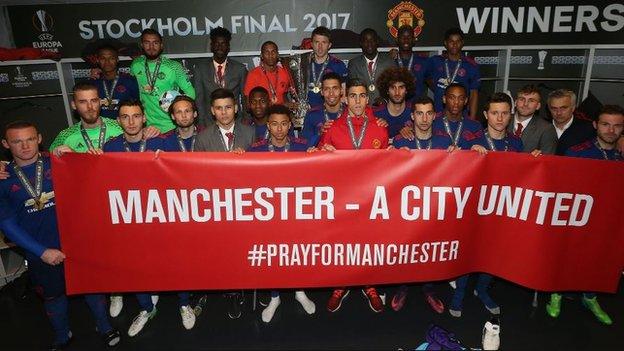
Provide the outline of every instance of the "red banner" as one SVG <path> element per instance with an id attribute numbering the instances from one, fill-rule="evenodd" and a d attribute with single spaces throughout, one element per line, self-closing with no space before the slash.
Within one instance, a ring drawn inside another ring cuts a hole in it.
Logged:
<path id="1" fill-rule="evenodd" d="M 624 265 L 623 194 L 624 164 L 614 162 L 509 153 L 491 153 L 483 157 L 474 152 L 423 151 L 419 152 L 370 150 L 327 153 L 274 153 L 237 155 L 229 153 L 118 153 L 102 155 L 70 154 L 52 162 L 62 247 L 67 256 L 65 267 L 68 293 L 267 288 L 326 287 L 445 280 L 470 272 L 487 272 L 533 289 L 551 291 L 615 291 Z"/>

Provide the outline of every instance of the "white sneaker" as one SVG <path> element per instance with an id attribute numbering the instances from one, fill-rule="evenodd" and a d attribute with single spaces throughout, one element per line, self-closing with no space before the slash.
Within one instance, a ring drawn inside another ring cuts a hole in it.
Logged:
<path id="1" fill-rule="evenodd" d="M 261 314 L 261 318 L 264 323 L 269 323 L 272 319 L 275 313 L 281 302 L 281 300 L 279 296 L 275 297 L 272 297 L 267 307 L 263 310 Z"/>
<path id="2" fill-rule="evenodd" d="M 307 297 L 307 296 L 304 291 L 296 291 L 295 294 L 295 298 L 302 306 L 307 314 L 314 314 L 315 312 L 315 303 Z"/>
<path id="3" fill-rule="evenodd" d="M 159 300 L 159 295 L 151 295 L 151 299 L 154 306 L 156 306 Z"/>
<path id="4" fill-rule="evenodd" d="M 109 312 L 110 316 L 114 318 L 118 316 L 122 310 L 123 306 L 123 296 L 121 295 L 110 295 L 110 301 Z"/>
<path id="5" fill-rule="evenodd" d="M 459 318 L 462 316 L 462 310 L 454 310 L 450 308 L 448 309 L 449 313 L 452 317 Z"/>
<path id="6" fill-rule="evenodd" d="M 189 330 L 193 328 L 196 320 L 196 317 L 193 311 L 189 305 L 184 306 L 180 307 L 180 312 L 182 320 L 182 323 L 185 328 L 185 329 Z"/>
<path id="7" fill-rule="evenodd" d="M 155 306 L 149 314 L 147 311 L 143 310 L 135 317 L 128 331 L 128 336 L 132 337 L 138 334 L 142 330 L 149 320 L 153 318 L 157 311 Z"/>
<path id="8" fill-rule="evenodd" d="M 498 350 L 500 346 L 500 325 L 495 322 L 489 321 L 484 324 L 482 339 L 482 344 L 483 350 Z"/>

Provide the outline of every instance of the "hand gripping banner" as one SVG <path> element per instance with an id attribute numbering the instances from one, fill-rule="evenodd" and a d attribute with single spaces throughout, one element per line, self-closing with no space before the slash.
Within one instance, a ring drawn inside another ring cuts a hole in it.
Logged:
<path id="1" fill-rule="evenodd" d="M 309 153 L 267 153 L 238 155 L 227 153 L 111 153 L 103 155 L 71 154 L 53 160 L 53 172 L 62 249 L 67 256 L 65 267 L 68 293 L 230 289 L 327 287 L 446 280 L 471 272 L 486 272 L 533 289 L 549 291 L 616 291 L 624 263 L 623 191 L 624 165 L 614 162 L 497 152 L 482 156 L 475 152 L 461 151 L 450 154 L 440 151 L 365 150 Z"/>

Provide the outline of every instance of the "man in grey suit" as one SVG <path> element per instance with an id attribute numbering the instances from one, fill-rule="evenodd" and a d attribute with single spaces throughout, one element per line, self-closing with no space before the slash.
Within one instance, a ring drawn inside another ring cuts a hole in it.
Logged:
<path id="1" fill-rule="evenodd" d="M 255 128 L 235 121 L 235 118 L 238 108 L 235 97 L 232 91 L 222 88 L 218 88 L 210 94 L 211 110 L 215 122 L 199 133 L 196 138 L 195 151 L 222 152 L 226 152 L 243 153 L 254 141 Z M 243 301 L 242 294 L 238 292 L 227 292 L 223 295 L 228 301 L 227 313 L 229 318 L 236 319 L 241 317 Z"/>
<path id="2" fill-rule="evenodd" d="M 387 54 L 379 53 L 378 50 L 379 38 L 377 33 L 374 29 L 366 28 L 360 34 L 360 44 L 363 54 L 350 60 L 348 65 L 349 79 L 357 78 L 366 83 L 368 87 L 369 102 L 376 106 L 384 103 L 375 84 L 376 78 L 386 69 L 395 66 L 394 62 Z"/>
<path id="3" fill-rule="evenodd" d="M 523 87 L 517 92 L 515 102 L 515 112 L 513 121 L 508 125 L 508 131 L 521 138 L 524 148 L 523 152 L 532 152 L 539 149 L 543 154 L 554 154 L 557 146 L 557 135 L 553 125 L 544 119 L 534 114 L 541 108 L 541 95 L 537 86 L 531 84 Z"/>
<path id="4" fill-rule="evenodd" d="M 233 92 L 227 89 L 219 88 L 211 92 L 211 111 L 214 116 L 215 122 L 209 126 L 197 135 L 195 151 L 228 152 L 241 152 L 245 150 L 253 143 L 255 131 L 253 127 L 236 122 L 235 117 L 238 108 Z"/>
<path id="5" fill-rule="evenodd" d="M 242 63 L 228 58 L 230 48 L 231 34 L 229 30 L 221 27 L 216 27 L 211 30 L 210 35 L 210 49 L 214 57 L 203 60 L 195 65 L 194 84 L 196 92 L 196 103 L 198 107 L 199 115 L 199 123 L 205 126 L 209 125 L 213 123 L 213 116 L 210 110 L 211 103 L 210 96 L 215 89 L 224 88 L 231 90 L 243 107 L 244 103 L 242 96 L 242 90 L 246 81 L 247 69 Z M 242 116 L 242 109 L 239 108 L 238 117 Z"/>

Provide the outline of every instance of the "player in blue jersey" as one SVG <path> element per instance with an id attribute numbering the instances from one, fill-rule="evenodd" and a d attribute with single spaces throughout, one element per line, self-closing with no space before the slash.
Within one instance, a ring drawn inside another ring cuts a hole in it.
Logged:
<path id="1" fill-rule="evenodd" d="M 245 124 L 252 125 L 255 129 L 255 134 L 254 141 L 258 141 L 269 137 L 267 126 L 267 118 L 268 116 L 267 111 L 270 105 L 269 98 L 269 92 L 264 87 L 258 86 L 251 89 L 247 102 L 248 106 L 247 108 L 250 118 L 245 120 Z"/>
<path id="2" fill-rule="evenodd" d="M 322 79 L 323 75 L 334 72 L 340 79 L 342 89 L 348 77 L 348 71 L 346 66 L 343 61 L 328 53 L 332 45 L 331 38 L 331 33 L 329 29 L 323 26 L 319 26 L 313 30 L 311 37 L 312 45 L 312 53 L 310 57 L 310 62 L 308 70 L 308 102 L 312 108 L 323 105 L 324 103 L 322 91 Z"/>
<path id="3" fill-rule="evenodd" d="M 196 136 L 200 129 L 196 124 L 198 113 L 198 107 L 193 99 L 185 95 L 178 95 L 172 102 L 168 111 L 177 128 L 162 135 L 164 151 L 185 152 L 194 152 Z"/>
<path id="4" fill-rule="evenodd" d="M 435 115 L 434 104 L 432 99 L 426 96 L 414 98 L 412 107 L 413 111 L 411 117 L 413 120 L 413 133 L 416 137 L 411 140 L 398 135 L 394 138 L 392 144 L 394 148 L 409 150 L 421 150 L 444 149 L 450 152 L 454 151 L 456 147 L 451 145 L 451 141 L 446 133 L 438 133 L 438 135 L 434 135 L 432 125 Z M 432 308 L 435 312 L 442 313 L 444 310 L 444 305 L 440 299 L 436 296 L 433 285 L 430 283 L 423 284 L 423 291 L 426 301 Z M 402 285 L 393 297 L 391 301 L 391 306 L 395 311 L 399 311 L 404 306 L 407 295 L 407 286 Z"/>
<path id="5" fill-rule="evenodd" d="M 322 75 L 321 83 L 321 91 L 323 98 L 323 105 L 312 108 L 307 114 L 304 121 L 304 125 L 302 133 L 303 138 L 307 140 L 309 146 L 316 146 L 320 140 L 320 136 L 323 130 L 327 128 L 331 124 L 324 128 L 325 124 L 338 118 L 342 111 L 342 105 L 341 101 L 342 95 L 342 82 L 341 77 L 337 74 L 333 72 Z"/>
<path id="6" fill-rule="evenodd" d="M 163 138 L 154 138 L 143 141 L 142 134 L 143 126 L 146 121 L 141 103 L 136 100 L 123 101 L 120 105 L 118 121 L 125 133 L 108 141 L 104 146 L 103 152 L 138 152 L 162 150 L 164 146 Z M 132 337 L 138 334 L 144 327 L 156 314 L 157 310 L 152 299 L 152 294 L 141 293 L 136 294 L 141 310 L 134 319 L 128 331 L 128 335 Z M 195 315 L 190 305 L 190 293 L 182 292 L 178 294 L 179 296 L 179 307 L 183 325 L 187 330 L 192 329 L 195 323 Z"/>
<path id="7" fill-rule="evenodd" d="M 251 118 L 244 121 L 244 124 L 252 125 L 255 129 L 255 135 L 254 142 L 269 138 L 269 132 L 267 126 L 268 109 L 270 105 L 269 98 L 269 92 L 263 87 L 258 86 L 250 90 L 248 101 L 248 111 Z M 292 127 L 288 134 L 294 138 L 298 133 Z"/>
<path id="8" fill-rule="evenodd" d="M 411 118 L 411 109 L 406 102 L 407 98 L 413 96 L 414 86 L 413 77 L 407 69 L 398 67 L 391 67 L 382 72 L 377 79 L 376 85 L 379 90 L 380 95 L 387 103 L 374 108 L 374 115 L 385 120 L 388 124 L 388 132 L 390 139 L 398 134 L 403 127 L 412 125 Z"/>
<path id="9" fill-rule="evenodd" d="M 470 119 L 475 120 L 477 115 L 478 101 L 478 92 L 480 88 L 480 77 L 479 66 L 472 58 L 462 55 L 462 50 L 464 43 L 464 33 L 458 28 L 451 28 L 445 32 L 444 39 L 444 45 L 446 50 L 443 54 L 430 57 L 427 63 L 427 72 L 426 77 L 428 84 L 434 93 L 434 97 L 436 112 L 442 111 L 444 102 L 443 97 L 447 88 L 453 83 L 457 83 L 462 85 L 468 89 L 468 111 Z"/>
<path id="10" fill-rule="evenodd" d="M 251 145 L 247 152 L 300 152 L 308 150 L 307 144 L 305 140 L 289 137 L 288 134 L 292 124 L 292 116 L 289 109 L 283 105 L 273 105 L 268 110 L 268 128 L 270 135 L 268 139 L 261 140 Z M 281 303 L 280 296 L 278 291 L 272 291 L 270 301 L 261 313 L 263 322 L 268 323 L 272 320 L 274 314 Z M 315 314 L 315 303 L 309 299 L 303 290 L 297 290 L 295 293 L 295 298 L 302 306 L 308 314 Z"/>
<path id="11" fill-rule="evenodd" d="M 471 148 L 481 154 L 486 154 L 490 151 L 515 152 L 523 152 L 523 147 L 520 138 L 511 133 L 508 133 L 507 128 L 512 117 L 511 112 L 512 102 L 511 97 L 504 93 L 494 93 L 486 102 L 484 114 L 487 120 L 488 125 L 485 132 Z M 500 315 L 500 308 L 489 295 L 487 290 L 492 280 L 492 276 L 484 273 L 479 273 L 477 282 L 474 293 L 482 302 L 487 310 L 494 315 Z M 467 283 L 470 275 L 464 275 L 455 280 L 455 290 L 449 308 L 449 313 L 454 317 L 461 317 L 462 313 L 462 307 Z"/>
<path id="12" fill-rule="evenodd" d="M 97 49 L 97 63 L 100 71 L 99 77 L 91 82 L 97 87 L 99 96 L 101 100 L 101 116 L 113 119 L 117 118 L 120 102 L 126 100 L 139 100 L 139 91 L 138 84 L 134 76 L 118 71 L 118 51 L 115 47 L 108 45 L 104 45 Z"/>
<path id="13" fill-rule="evenodd" d="M 624 161 L 622 155 L 617 148 L 618 140 L 624 131 L 624 108 L 617 105 L 605 105 L 599 115 L 597 121 L 593 122 L 597 136 L 580 144 L 568 148 L 565 152 L 565 156 L 577 157 L 601 160 L 616 161 Z M 584 292 L 582 302 L 585 307 L 591 311 L 600 322 L 610 326 L 613 322 L 609 315 L 602 309 L 597 300 L 596 294 L 592 292 Z M 550 298 L 550 302 L 546 305 L 546 311 L 551 317 L 556 318 L 560 315 L 561 308 L 562 294 L 558 293 L 553 293 Z"/>
<path id="14" fill-rule="evenodd" d="M 444 104 L 444 112 L 438 113 L 433 123 L 433 128 L 434 134 L 445 133 L 450 137 L 453 145 L 465 150 L 469 149 L 480 140 L 483 134 L 483 129 L 480 123 L 463 117 L 463 112 L 468 99 L 465 87 L 459 84 L 451 84 L 447 88 L 443 98 Z"/>
<path id="15" fill-rule="evenodd" d="M 2 141 L 3 146 L 11 152 L 13 160 L 8 166 L 9 178 L 0 182 L 0 228 L 6 236 L 24 250 L 26 258 L 29 263 L 29 271 L 33 284 L 43 300 L 46 313 L 54 331 L 55 337 L 51 350 L 59 350 L 65 348 L 72 339 L 68 317 L 68 301 L 65 291 L 64 265 L 65 256 L 61 249 L 57 224 L 55 201 L 49 157 L 38 152 L 42 138 L 35 126 L 27 122 L 15 121 L 6 126 Z M 104 295 L 98 294 L 85 295 L 85 299 L 96 321 L 97 329 L 108 346 L 115 346 L 120 340 L 120 333 L 109 324 Z"/>
<path id="16" fill-rule="evenodd" d="M 484 115 L 487 121 L 487 127 L 477 143 L 470 148 L 482 154 L 486 154 L 489 151 L 500 151 L 523 152 L 523 147 L 522 140 L 518 136 L 506 130 L 512 118 L 511 113 L 512 100 L 510 96 L 504 93 L 499 92 L 494 94 L 488 98 L 485 106 Z"/>
<path id="17" fill-rule="evenodd" d="M 304 151 L 308 150 L 307 143 L 304 139 L 294 138 L 289 135 L 292 125 L 290 110 L 286 106 L 277 104 L 268 108 L 267 113 L 268 114 L 267 127 L 269 134 L 269 138 L 264 138 L 251 145 L 247 151 L 254 152 L 279 152 Z"/>
<path id="18" fill-rule="evenodd" d="M 439 131 L 435 134 L 432 127 L 435 116 L 434 105 L 433 100 L 426 96 L 415 98 L 412 106 L 413 110 L 411 117 L 413 121 L 413 133 L 416 137 L 411 140 L 400 135 L 397 135 L 392 142 L 393 147 L 397 149 L 420 149 L 424 150 L 435 149 L 445 149 L 451 152 L 457 148 L 452 145 L 450 137 L 444 132 Z"/>
<path id="19" fill-rule="evenodd" d="M 597 137 L 571 147 L 565 151 L 565 156 L 588 158 L 594 159 L 622 161 L 623 157 L 617 146 L 618 141 L 622 134 L 624 126 L 624 122 L 622 119 L 624 116 L 624 110 L 621 106 L 615 105 L 605 105 L 599 115 L 597 121 L 593 122 L 594 127 L 596 130 Z"/>
<path id="20" fill-rule="evenodd" d="M 119 114 L 116 120 L 123 130 L 123 134 L 108 140 L 103 147 L 103 152 L 138 152 L 163 150 L 163 139 L 159 137 L 147 139 L 144 138 L 143 132 L 146 119 L 141 102 L 137 100 L 124 100 L 119 105 Z"/>
<path id="21" fill-rule="evenodd" d="M 402 25 L 398 30 L 397 39 L 398 53 L 395 62 L 398 67 L 406 68 L 412 75 L 414 84 L 414 90 L 413 97 L 415 98 L 426 95 L 426 91 L 425 78 L 427 66 L 427 58 L 413 52 L 413 48 L 415 44 L 414 30 L 412 26 L 408 25 Z"/>

